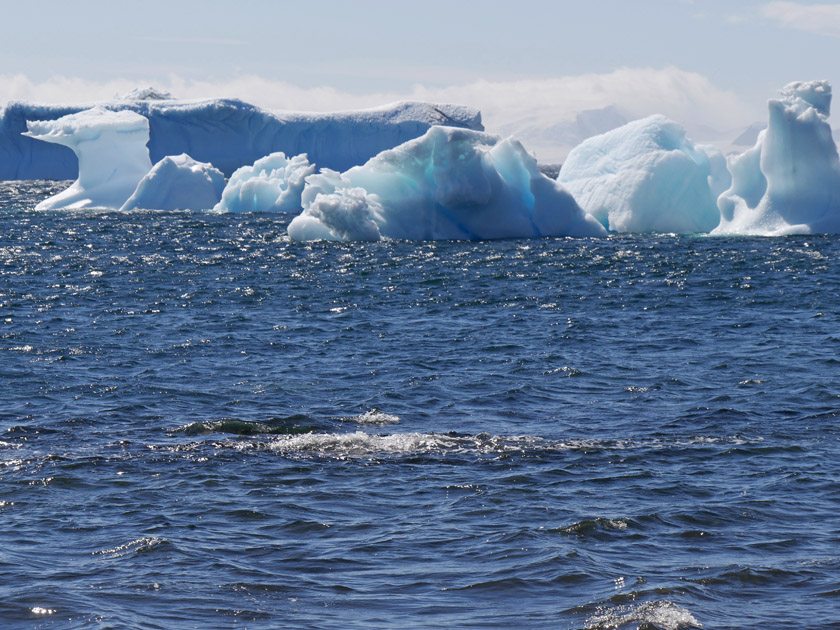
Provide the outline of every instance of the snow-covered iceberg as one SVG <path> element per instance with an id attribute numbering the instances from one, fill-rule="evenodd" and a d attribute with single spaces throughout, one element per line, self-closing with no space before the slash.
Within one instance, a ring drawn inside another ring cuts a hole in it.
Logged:
<path id="1" fill-rule="evenodd" d="M 303 212 L 289 223 L 288 233 L 293 240 L 376 240 L 387 238 L 418 240 L 455 239 L 469 240 L 553 236 L 599 236 L 605 234 L 603 227 L 582 211 L 570 194 L 558 184 L 538 171 L 536 160 L 516 141 L 474 131 L 445 127 L 432 127 L 421 137 L 379 154 L 365 164 L 342 173 L 328 170 L 309 177 L 302 195 Z"/>
<path id="2" fill-rule="evenodd" d="M 122 206 L 120 210 L 147 209 L 170 210 L 182 209 L 187 210 L 200 210 L 213 208 L 218 202 L 225 186 L 223 173 L 208 163 L 197 162 L 185 153 L 177 156 L 168 156 L 159 161 L 141 180 L 132 194 Z"/>
<path id="3" fill-rule="evenodd" d="M 769 125 L 759 136 L 755 146 L 730 161 L 733 184 L 717 199 L 722 221 L 714 234 L 738 234 L 779 235 L 795 233 L 840 233 L 840 160 L 828 121 L 830 111 L 831 87 L 827 81 L 791 83 L 781 90 L 778 99 L 769 100 Z"/>
<path id="4" fill-rule="evenodd" d="M 575 198 L 584 209 L 612 232 L 630 232 L 704 233 L 714 229 L 719 223 L 719 213 L 716 201 L 718 194 L 729 186 L 729 177 L 724 156 L 712 146 L 696 145 L 687 138 L 683 127 L 661 115 L 654 115 L 586 140 L 571 151 L 558 176 L 558 180 Z"/>
<path id="5" fill-rule="evenodd" d="M 147 88 L 98 105 L 113 111 L 131 111 L 147 118 L 150 126 L 149 152 L 152 161 L 157 162 L 166 156 L 186 153 L 198 161 L 211 163 L 228 177 L 239 167 L 250 165 L 264 156 L 280 151 L 289 156 L 307 153 L 310 161 L 321 167 L 343 170 L 362 164 L 380 152 L 422 135 L 433 125 L 444 125 L 483 130 L 480 112 L 474 108 L 456 105 L 413 102 L 400 102 L 372 109 L 329 113 L 302 113 L 265 110 L 235 99 L 217 99 L 193 101 L 172 100 L 170 95 Z M 19 179 L 74 179 L 77 175 L 77 163 L 72 151 L 64 147 L 36 142 L 22 135 L 27 129 L 27 122 L 53 120 L 91 108 L 95 103 L 79 105 L 46 105 L 24 102 L 12 102 L 0 110 L 0 180 Z"/>
<path id="6" fill-rule="evenodd" d="M 213 209 L 218 212 L 299 212 L 301 208 L 301 196 L 305 183 L 305 178 L 315 172 L 315 165 L 310 164 L 306 155 L 298 155 L 288 159 L 284 153 L 278 152 L 257 160 L 252 166 L 243 166 L 234 172 L 223 191 L 221 200 Z"/>
<path id="7" fill-rule="evenodd" d="M 98 107 L 89 110 L 68 115 L 53 121 L 34 121 L 29 123 L 26 137 L 67 147 L 75 153 L 78 161 L 78 178 L 70 187 L 58 194 L 39 203 L 35 209 L 43 209 L 104 207 L 119 208 L 134 191 L 152 166 L 146 144 L 149 138 L 149 124 L 145 117 L 130 111 L 112 111 Z"/>
<path id="8" fill-rule="evenodd" d="M 149 100 L 166 101 L 177 100 L 170 92 L 150 86 L 135 88 L 122 95 L 115 95 L 115 100 L 130 101 L 147 101 Z"/>

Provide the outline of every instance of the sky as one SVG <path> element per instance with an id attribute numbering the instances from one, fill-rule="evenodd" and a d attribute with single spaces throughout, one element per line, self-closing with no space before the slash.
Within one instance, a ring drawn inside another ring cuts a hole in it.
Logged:
<path id="1" fill-rule="evenodd" d="M 827 79 L 840 86 L 840 2 L 757 0 L 425 0 L 420 4 L 375 0 L 237 0 L 132 0 L 34 0 L 4 5 L 0 45 L 0 101 L 77 102 L 104 100 L 139 86 L 155 86 L 181 98 L 237 97 L 265 108 L 324 111 L 370 107 L 401 99 L 459 102 L 480 108 L 488 131 L 530 133 L 532 138 L 586 110 L 617 106 L 630 119 L 656 113 L 666 114 L 700 135 L 728 134 L 766 117 L 766 104 L 779 88 L 794 80 Z"/>

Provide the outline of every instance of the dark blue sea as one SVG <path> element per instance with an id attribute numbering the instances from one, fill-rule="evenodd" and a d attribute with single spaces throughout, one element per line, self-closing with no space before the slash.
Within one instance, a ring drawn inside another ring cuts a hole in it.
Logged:
<path id="1" fill-rule="evenodd" d="M 840 628 L 840 241 L 837 237 L 721 238 L 657 235 L 476 242 L 292 243 L 284 235 L 289 216 L 158 212 L 33 212 L 33 205 L 65 184 L 50 182 L 5 182 L 0 189 L 0 623 L 2 629 L 362 628 L 741 629 Z"/>

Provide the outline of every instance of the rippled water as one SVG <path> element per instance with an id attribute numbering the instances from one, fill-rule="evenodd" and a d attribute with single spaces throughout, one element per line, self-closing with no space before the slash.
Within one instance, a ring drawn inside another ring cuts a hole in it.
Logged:
<path id="1" fill-rule="evenodd" d="M 840 428 L 840 280 L 837 237 L 738 239 L 653 236 L 463 243 L 298 244 L 285 239 L 286 216 L 217 216 L 198 213 L 35 213 L 32 206 L 59 184 L 20 181 L 0 187 L 0 570 L 0 625 L 5 628 L 248 628 L 503 627 L 621 629 L 840 627 Z"/>

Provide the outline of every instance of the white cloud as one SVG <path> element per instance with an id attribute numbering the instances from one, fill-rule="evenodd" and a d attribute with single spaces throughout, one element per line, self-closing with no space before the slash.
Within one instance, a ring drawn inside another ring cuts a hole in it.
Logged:
<path id="1" fill-rule="evenodd" d="M 468 104 L 481 109 L 486 130 L 505 135 L 516 134 L 543 160 L 563 159 L 570 146 L 555 146 L 545 131 L 572 119 L 581 111 L 617 106 L 631 119 L 661 112 L 692 129 L 708 127 L 726 131 L 754 121 L 756 113 L 747 108 L 736 96 L 717 87 L 702 75 L 670 67 L 662 69 L 624 68 L 608 73 L 513 81 L 479 81 L 435 88 L 419 84 L 404 92 L 350 93 L 327 87 L 304 88 L 287 83 L 255 76 L 243 76 L 227 81 L 195 81 L 172 75 L 157 81 L 118 79 L 96 82 L 73 77 L 57 77 L 35 83 L 24 75 L 0 75 L 0 102 L 11 100 L 29 100 L 39 102 L 88 102 L 108 99 L 139 86 L 151 85 L 169 91 L 178 98 L 235 97 L 266 108 L 305 111 L 323 111 L 364 108 L 404 99 Z"/>
<path id="2" fill-rule="evenodd" d="M 775 1 L 764 5 L 761 9 L 761 16 L 776 22 L 784 27 L 819 34 L 840 37 L 840 4 L 810 4 L 806 5 L 788 1 Z"/>

